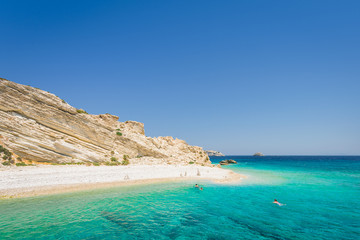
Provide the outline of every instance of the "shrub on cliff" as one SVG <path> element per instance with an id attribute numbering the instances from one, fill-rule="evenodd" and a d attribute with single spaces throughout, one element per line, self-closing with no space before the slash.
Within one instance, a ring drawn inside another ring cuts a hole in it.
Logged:
<path id="1" fill-rule="evenodd" d="M 116 166 L 120 165 L 120 162 L 116 161 L 117 162 L 105 162 L 104 164 L 107 166 Z"/>
<path id="2" fill-rule="evenodd" d="M 85 110 L 81 109 L 77 109 L 77 111 L 76 109 L 77 113 L 81 113 L 88 114 Z"/>
<path id="3" fill-rule="evenodd" d="M 116 133 L 118 136 L 122 136 L 121 129 L 116 129 Z"/>
<path id="4" fill-rule="evenodd" d="M 2 153 L 4 154 L 2 158 L 5 160 L 11 160 L 12 156 L 12 153 L 7 149 L 1 145 L 0 146 L 0 154 Z"/>
<path id="5" fill-rule="evenodd" d="M 116 157 L 111 157 L 110 160 L 110 162 L 106 162 L 105 165 L 110 166 L 116 166 L 121 164 Z"/>
<path id="6" fill-rule="evenodd" d="M 19 162 L 21 163 L 16 163 L 16 166 L 26 166 L 28 165 L 23 162 Z"/>
<path id="7" fill-rule="evenodd" d="M 126 165 L 130 164 L 129 160 L 129 156 L 127 155 L 123 155 L 123 158 L 122 165 Z"/>

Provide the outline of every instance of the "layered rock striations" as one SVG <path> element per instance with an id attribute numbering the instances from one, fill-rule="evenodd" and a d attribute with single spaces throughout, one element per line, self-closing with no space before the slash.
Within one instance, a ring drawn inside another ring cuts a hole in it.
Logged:
<path id="1" fill-rule="evenodd" d="M 200 147 L 188 145 L 185 141 L 168 137 L 161 137 L 153 138 L 145 136 L 143 123 L 133 121 L 119 122 L 118 117 L 108 114 L 92 115 L 71 106 L 55 95 L 39 89 L 19 84 L 0 78 L 0 144 L 9 150 L 20 159 L 41 163 L 74 163 L 78 162 L 87 163 L 105 163 L 130 157 L 130 163 L 170 163 L 185 164 L 192 163 L 204 165 L 212 164 L 204 150 Z"/>

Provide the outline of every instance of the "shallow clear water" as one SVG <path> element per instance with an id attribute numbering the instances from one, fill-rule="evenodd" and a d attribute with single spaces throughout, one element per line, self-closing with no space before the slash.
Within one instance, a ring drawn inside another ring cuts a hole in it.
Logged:
<path id="1" fill-rule="evenodd" d="M 249 176 L 240 185 L 219 185 L 203 181 L 196 182 L 205 188 L 203 192 L 192 187 L 195 182 L 169 183 L 123 187 L 49 196 L 19 199 L 0 200 L 0 239 L 359 239 L 360 233 L 360 157 L 264 157 L 232 156 L 227 158 L 236 159 L 240 164 L 224 167 Z M 287 205 L 280 207 L 272 203 L 274 198 Z M 212 158 L 213 163 L 225 158 Z"/>

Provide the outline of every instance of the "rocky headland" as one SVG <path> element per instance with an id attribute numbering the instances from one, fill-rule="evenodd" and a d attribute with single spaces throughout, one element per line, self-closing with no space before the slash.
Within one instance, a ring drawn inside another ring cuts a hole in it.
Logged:
<path id="1" fill-rule="evenodd" d="M 225 156 L 225 155 L 218 151 L 211 150 L 207 150 L 205 151 L 206 153 L 209 157 L 214 156 Z"/>
<path id="2" fill-rule="evenodd" d="M 19 84 L 0 78 L 0 144 L 6 151 L 0 155 L 5 158 L 0 160 L 0 166 L 16 164 L 91 164 L 95 165 L 160 164 L 191 164 L 207 166 L 212 166 L 209 158 L 205 151 L 200 147 L 188 145 L 185 141 L 171 137 L 158 137 L 152 138 L 145 135 L 143 123 L 133 121 L 119 122 L 119 117 L 109 114 L 92 115 L 81 109 L 77 109 L 53 94 L 30 86 Z"/>

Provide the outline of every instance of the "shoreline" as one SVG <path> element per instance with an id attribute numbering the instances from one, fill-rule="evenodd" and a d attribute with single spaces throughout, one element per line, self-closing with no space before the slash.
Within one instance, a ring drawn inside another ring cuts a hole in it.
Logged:
<path id="1" fill-rule="evenodd" d="M 151 184 L 165 182 L 201 180 L 208 180 L 216 183 L 223 184 L 235 183 L 246 177 L 230 170 L 214 167 L 209 167 L 194 165 L 139 165 L 117 166 L 75 166 L 69 165 L 65 166 L 43 165 L 41 166 L 34 166 L 3 168 L 0 169 L 0 199 L 18 198 L 57 194 L 105 188 L 146 184 Z"/>

